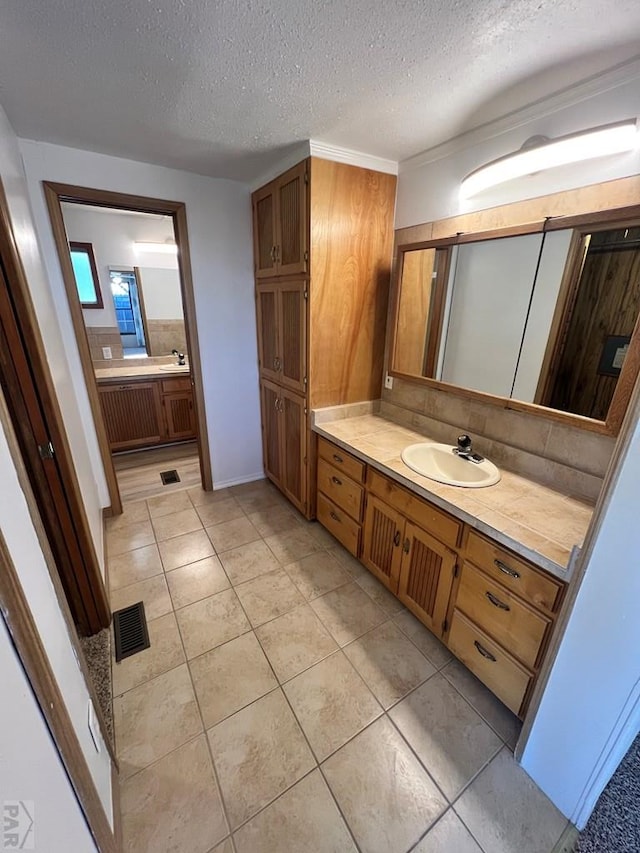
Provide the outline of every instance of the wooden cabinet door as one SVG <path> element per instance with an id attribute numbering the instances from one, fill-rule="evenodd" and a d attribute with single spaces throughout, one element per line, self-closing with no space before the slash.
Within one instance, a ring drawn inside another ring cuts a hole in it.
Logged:
<path id="1" fill-rule="evenodd" d="M 278 322 L 280 334 L 280 344 L 279 348 L 280 362 L 280 382 L 288 388 L 303 394 L 306 392 L 306 352 L 307 300 L 305 296 L 307 289 L 306 282 L 302 281 L 281 283 L 279 287 L 279 303 Z"/>
<path id="2" fill-rule="evenodd" d="M 260 386 L 261 396 L 263 452 L 264 469 L 267 476 L 279 486 L 282 478 L 282 462 L 281 411 L 280 388 L 269 381 L 263 381 Z"/>
<path id="3" fill-rule="evenodd" d="M 308 259 L 307 184 L 306 186 L 307 163 L 303 162 L 288 171 L 277 179 L 276 257 L 278 275 L 291 275 L 307 272 Z"/>
<path id="4" fill-rule="evenodd" d="M 291 501 L 301 512 L 306 513 L 306 484 L 307 474 L 306 467 L 307 421 L 305 399 L 281 387 L 280 392 L 280 416 L 282 420 L 281 432 L 282 440 L 282 472 L 281 487 Z"/>
<path id="5" fill-rule="evenodd" d="M 457 558 L 455 553 L 414 524 L 407 522 L 402 548 L 402 563 L 397 597 L 439 638 L 443 635 L 445 621 Z"/>
<path id="6" fill-rule="evenodd" d="M 164 440 L 166 435 L 164 420 L 162 413 L 158 383 L 153 381 L 99 386 L 100 399 L 111 450 L 129 449 L 134 447 L 156 444 Z"/>
<path id="7" fill-rule="evenodd" d="M 401 543 L 405 525 L 405 519 L 402 515 L 372 495 L 368 495 L 364 526 L 364 543 L 362 557 L 362 561 L 377 578 L 395 594 L 398 588 L 398 583 L 402 558 Z"/>
<path id="8" fill-rule="evenodd" d="M 162 400 L 167 428 L 167 438 L 174 440 L 182 440 L 195 438 L 197 434 L 192 392 L 189 390 L 164 394 Z"/>
<path id="9" fill-rule="evenodd" d="M 280 299 L 278 284 L 258 284 L 256 288 L 256 302 L 259 367 L 261 377 L 277 382 L 282 368 L 282 361 L 279 325 Z"/>
<path id="10" fill-rule="evenodd" d="M 277 182 L 274 181 L 254 193 L 252 198 L 253 206 L 254 267 L 256 279 L 276 275 L 276 261 L 277 245 L 276 226 Z"/>

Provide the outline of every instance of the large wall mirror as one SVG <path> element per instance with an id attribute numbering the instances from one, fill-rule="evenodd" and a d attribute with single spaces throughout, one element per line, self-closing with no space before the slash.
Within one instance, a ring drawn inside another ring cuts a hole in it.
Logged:
<path id="1" fill-rule="evenodd" d="M 640 347 L 640 210 L 638 217 L 615 221 L 609 216 L 563 227 L 561 221 L 549 221 L 542 231 L 484 238 L 472 235 L 399 248 L 394 331 L 391 356 L 391 374 L 444 384 L 449 388 L 468 391 L 544 414 L 549 409 L 579 418 L 585 427 L 616 433 L 638 368 Z"/>

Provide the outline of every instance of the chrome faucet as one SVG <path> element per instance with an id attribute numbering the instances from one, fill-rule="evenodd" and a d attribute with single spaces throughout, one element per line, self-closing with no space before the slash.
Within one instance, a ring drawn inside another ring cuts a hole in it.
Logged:
<path id="1" fill-rule="evenodd" d="M 176 356 L 178 358 L 178 362 L 177 362 L 179 366 L 182 366 L 186 364 L 184 354 L 180 352 L 176 349 L 172 349 L 172 354 Z"/>
<path id="2" fill-rule="evenodd" d="M 462 458 L 477 464 L 485 460 L 483 457 L 473 451 L 472 446 L 472 440 L 470 436 L 466 434 L 461 434 L 457 440 L 457 447 L 452 448 L 452 452 Z"/>

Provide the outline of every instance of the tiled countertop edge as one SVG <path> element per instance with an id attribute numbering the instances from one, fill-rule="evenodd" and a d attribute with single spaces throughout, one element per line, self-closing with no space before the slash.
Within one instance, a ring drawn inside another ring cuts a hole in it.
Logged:
<path id="1" fill-rule="evenodd" d="M 567 566 L 562 566 L 476 517 L 459 507 L 411 480 L 379 461 L 372 458 L 343 439 L 337 437 L 322 427 L 322 422 L 318 423 L 314 418 L 313 431 L 322 436 L 409 490 L 421 496 L 443 510 L 523 557 L 565 582 L 569 580 L 572 568 L 580 550 L 578 546 L 574 546 Z M 343 417 L 356 417 L 360 415 L 373 413 L 369 410 L 347 415 Z"/>

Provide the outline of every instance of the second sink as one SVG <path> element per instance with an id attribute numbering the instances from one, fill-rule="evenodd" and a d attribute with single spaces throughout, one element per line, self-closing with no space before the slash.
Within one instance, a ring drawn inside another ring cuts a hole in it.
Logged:
<path id="1" fill-rule="evenodd" d="M 459 457 L 451 445 L 427 442 L 409 445 L 402 451 L 401 456 L 403 462 L 414 471 L 430 479 L 449 485 L 471 488 L 479 488 L 496 484 L 500 479 L 500 473 L 497 467 L 486 459 L 478 463 Z"/>

